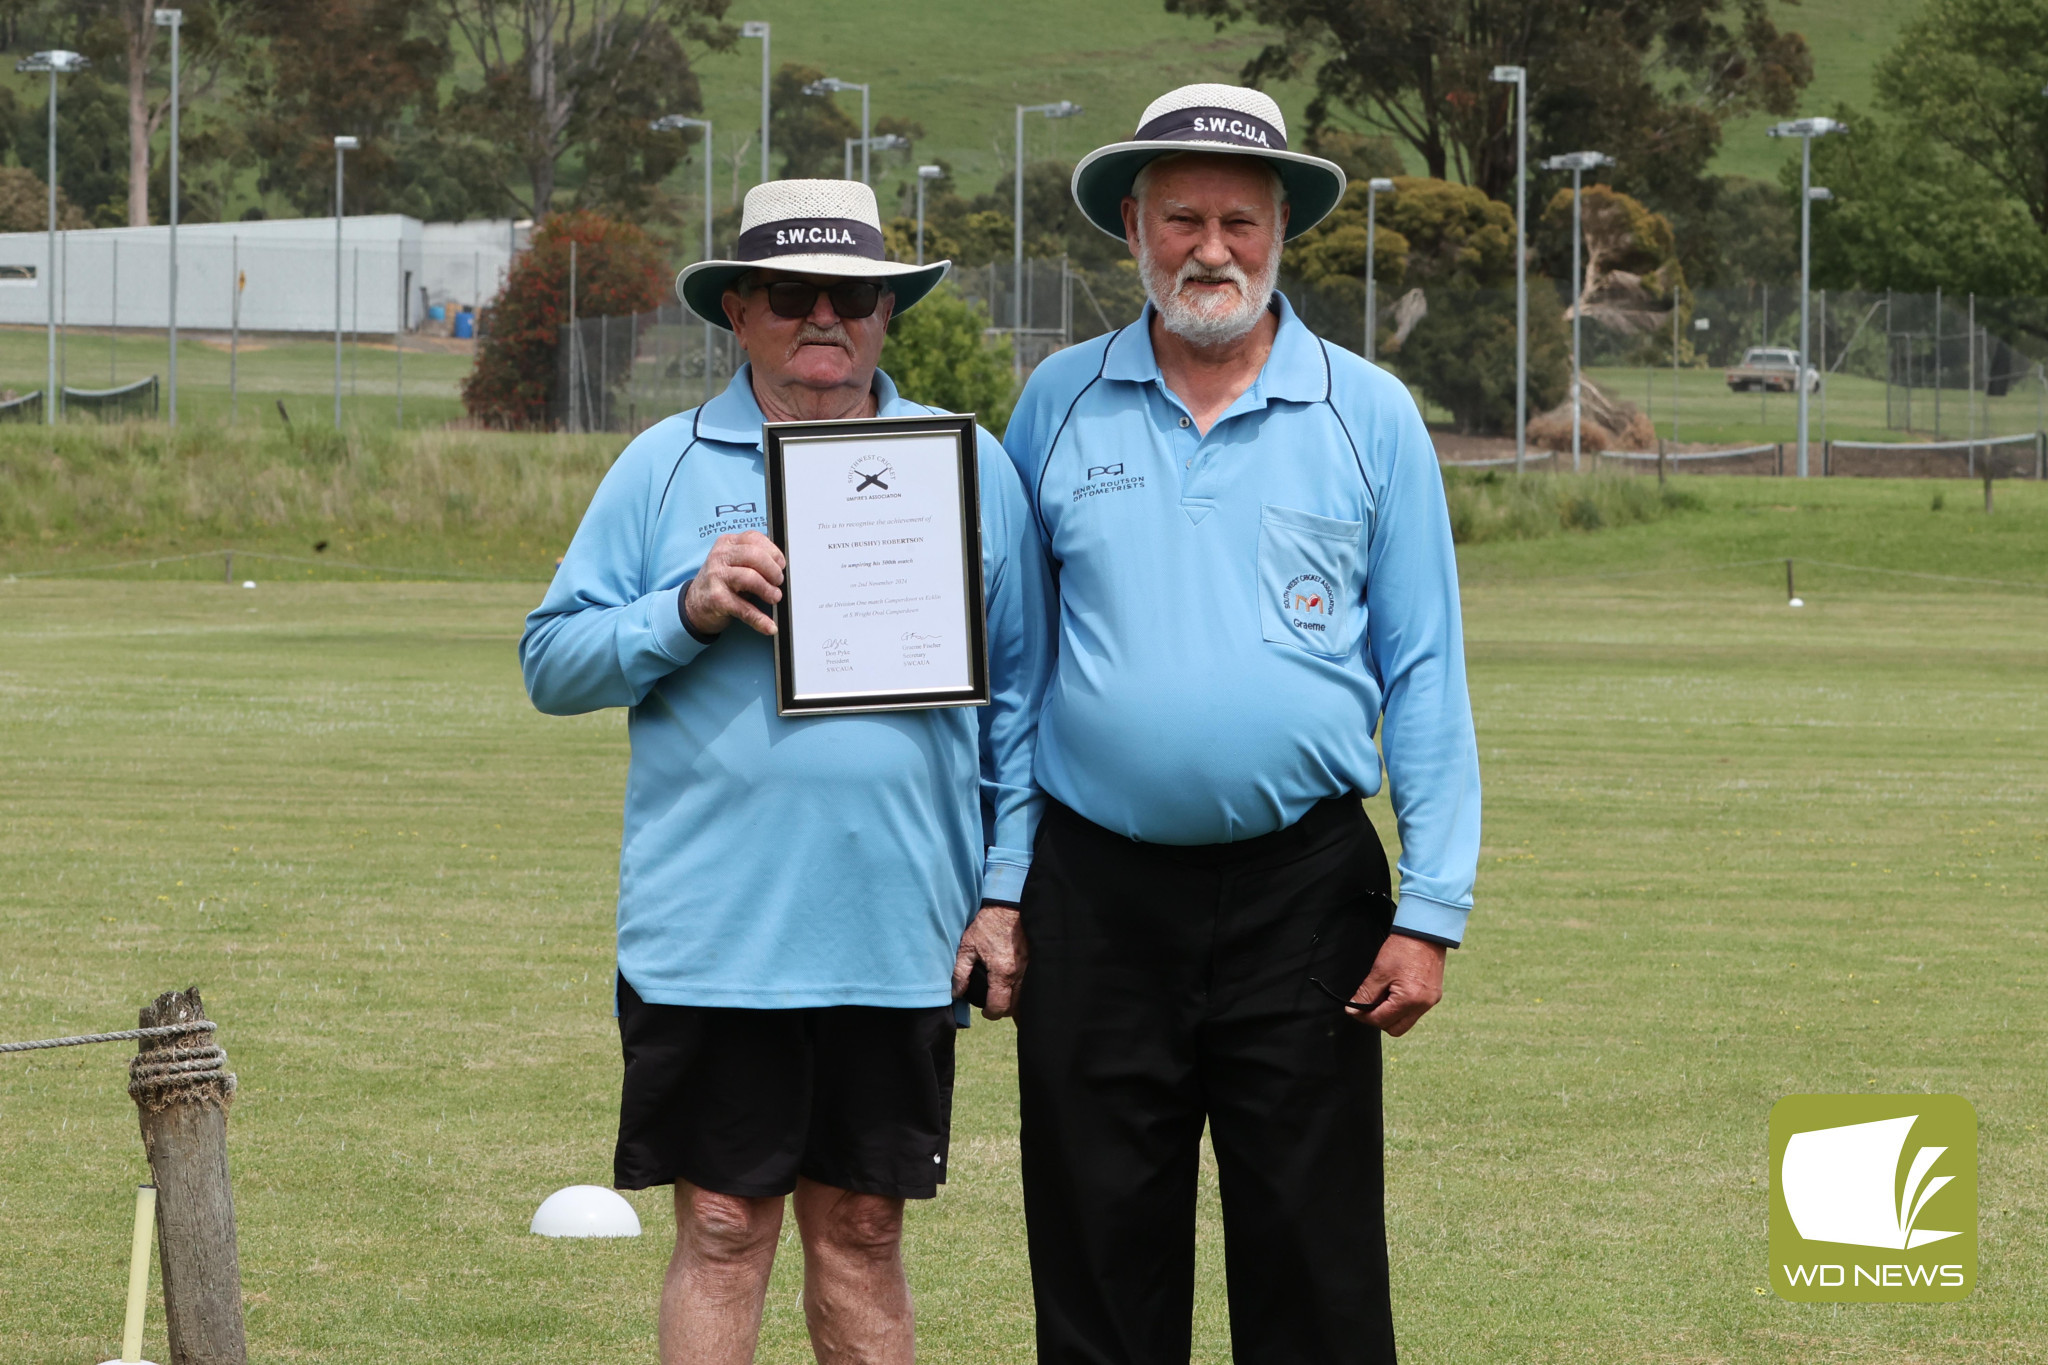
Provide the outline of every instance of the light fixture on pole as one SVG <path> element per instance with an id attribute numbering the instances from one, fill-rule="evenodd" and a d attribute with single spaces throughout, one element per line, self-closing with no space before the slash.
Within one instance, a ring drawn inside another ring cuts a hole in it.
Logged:
<path id="1" fill-rule="evenodd" d="M 180 75 L 180 42 L 183 16 L 181 9 L 158 9 L 153 13 L 156 26 L 169 28 L 171 32 L 170 70 L 168 194 L 169 259 L 168 283 L 169 309 L 168 403 L 167 408 L 169 425 L 175 430 L 178 413 L 178 281 L 179 271 L 177 230 L 179 221 Z"/>
<path id="2" fill-rule="evenodd" d="M 47 155 L 48 225 L 48 249 L 44 280 L 48 309 L 47 338 L 48 367 L 43 402 L 46 424 L 55 425 L 57 413 L 56 310 L 57 212 L 58 177 L 57 172 L 57 75 L 80 72 L 90 65 L 89 58 L 67 50 L 46 50 L 19 61 L 15 68 L 21 74 L 49 74 Z"/>
<path id="3" fill-rule="evenodd" d="M 1527 162 L 1527 73 L 1524 67 L 1502 65 L 1494 68 L 1490 76 L 1493 82 L 1512 83 L 1515 87 L 1516 164 L 1516 472 L 1522 473 L 1526 461 L 1528 328 L 1526 202 Z"/>
<path id="4" fill-rule="evenodd" d="M 704 226 L 703 259 L 708 260 L 714 256 L 713 230 L 714 188 L 712 157 L 713 137 L 713 121 L 692 118 L 680 115 L 665 115 L 649 124 L 653 131 L 680 131 L 693 127 L 703 129 L 702 145 L 704 166 Z M 707 320 L 704 324 L 704 363 L 705 401 L 709 402 L 713 396 L 711 354 L 714 341 L 714 326 Z"/>
<path id="5" fill-rule="evenodd" d="M 761 181 L 765 184 L 770 178 L 770 85 L 771 81 L 770 50 L 771 24 L 766 21 L 744 21 L 741 28 L 741 38 L 746 39 L 759 39 L 762 44 L 761 110 L 760 117 L 760 153 Z"/>
<path id="6" fill-rule="evenodd" d="M 1376 302 L 1376 202 L 1379 194 L 1394 192 L 1395 187 L 1391 178 L 1375 177 L 1367 181 L 1368 211 L 1368 229 L 1364 287 L 1365 291 L 1364 356 L 1369 362 L 1376 358 L 1377 307 Z"/>
<path id="7" fill-rule="evenodd" d="M 1806 372 L 1809 368 L 1810 242 L 1811 205 L 1817 199 L 1832 198 L 1825 188 L 1817 192 L 1811 184 L 1811 150 L 1814 137 L 1848 133 L 1847 125 L 1828 117 L 1815 117 L 1784 122 L 1773 126 L 1767 134 L 1772 137 L 1795 137 L 1801 139 L 1802 153 L 1801 181 L 1799 350 L 1795 381 L 1797 396 L 1797 476 L 1803 478 L 1809 475 L 1809 391 Z"/>
<path id="8" fill-rule="evenodd" d="M 803 90 L 807 95 L 820 96 L 836 92 L 858 90 L 861 95 L 861 142 L 862 148 L 861 183 L 870 183 L 870 169 L 867 145 L 871 135 L 870 116 L 870 88 L 869 84 L 852 82 L 829 76 L 810 83 Z M 850 167 L 845 178 L 852 179 Z"/>
<path id="9" fill-rule="evenodd" d="M 917 235 L 915 255 L 916 264 L 922 266 L 925 262 L 926 187 L 928 182 L 944 175 L 944 168 L 934 163 L 917 167 Z"/>
<path id="10" fill-rule="evenodd" d="M 1083 112 L 1083 107 L 1065 99 L 1047 104 L 1015 106 L 1015 145 L 1013 229 L 1013 277 L 1012 324 L 1013 376 L 1021 377 L 1022 360 L 1021 337 L 1023 315 L 1024 115 L 1037 112 L 1049 119 L 1062 119 L 1077 116 Z"/>
<path id="11" fill-rule="evenodd" d="M 861 147 L 864 167 L 867 162 L 869 150 L 907 150 L 911 145 L 908 139 L 896 134 L 884 134 L 874 137 L 845 140 L 844 164 L 844 179 L 852 180 L 852 154 L 856 146 Z M 866 183 L 864 172 L 863 183 Z"/>
<path id="12" fill-rule="evenodd" d="M 335 219 L 336 223 L 334 355 L 334 424 L 336 431 L 342 427 L 342 374 L 343 352 L 342 332 L 343 224 L 345 204 L 344 185 L 344 153 L 360 148 L 359 138 L 348 135 L 336 135 L 333 139 L 335 154 Z"/>
<path id="13" fill-rule="evenodd" d="M 1598 152 L 1581 151 L 1547 158 L 1541 165 L 1547 170 L 1570 170 L 1573 177 L 1571 294 L 1572 300 L 1572 354 L 1571 375 L 1573 471 L 1578 472 L 1581 466 L 1582 394 L 1581 349 L 1581 305 L 1580 258 L 1582 247 L 1581 212 L 1582 177 L 1585 171 L 1614 165 L 1614 158 Z"/>

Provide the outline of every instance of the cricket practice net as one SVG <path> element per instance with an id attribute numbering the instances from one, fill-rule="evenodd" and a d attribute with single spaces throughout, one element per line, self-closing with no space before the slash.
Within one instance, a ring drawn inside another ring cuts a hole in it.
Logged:
<path id="1" fill-rule="evenodd" d="M 66 417 L 89 416 L 104 421 L 114 421 L 138 418 L 154 418 L 158 415 L 159 389 L 157 376 L 152 376 L 121 387 L 102 389 L 62 388 L 61 414 Z"/>

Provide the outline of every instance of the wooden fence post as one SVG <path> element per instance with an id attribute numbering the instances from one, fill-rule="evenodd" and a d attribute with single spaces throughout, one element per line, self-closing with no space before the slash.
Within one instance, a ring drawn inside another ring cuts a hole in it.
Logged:
<path id="1" fill-rule="evenodd" d="M 247 1356 L 234 1217 L 225 1140 L 226 1111 L 236 1084 L 212 1030 L 142 1041 L 131 1065 L 130 1093 L 137 1105 L 142 1136 L 158 1195 L 158 1237 L 172 1365 L 246 1365 Z M 140 1012 L 139 1028 L 202 1021 L 206 1018 L 197 988 L 163 994 Z"/>

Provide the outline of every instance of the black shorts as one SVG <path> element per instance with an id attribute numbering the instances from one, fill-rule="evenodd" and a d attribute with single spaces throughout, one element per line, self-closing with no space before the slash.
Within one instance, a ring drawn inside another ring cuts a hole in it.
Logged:
<path id="1" fill-rule="evenodd" d="M 621 977 L 618 996 L 624 1079 L 614 1185 L 625 1190 L 683 1182 L 738 1197 L 773 1197 L 793 1192 L 798 1176 L 847 1191 L 911 1199 L 932 1198 L 945 1179 L 954 1073 L 954 1009 L 853 1006 L 784 1010 L 662 1005 L 644 1002 Z"/>

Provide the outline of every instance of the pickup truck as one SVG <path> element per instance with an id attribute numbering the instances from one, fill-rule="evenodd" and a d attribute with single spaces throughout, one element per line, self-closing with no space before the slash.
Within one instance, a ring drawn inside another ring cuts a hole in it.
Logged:
<path id="1" fill-rule="evenodd" d="M 1798 351 L 1790 348 L 1758 347 L 1747 349 L 1739 366 L 1725 372 L 1726 385 L 1734 392 L 1763 391 L 1794 392 L 1795 376 L 1801 374 Z M 1818 391 L 1821 381 L 1818 371 L 1810 365 L 1803 368 L 1804 383 L 1809 394 Z"/>

